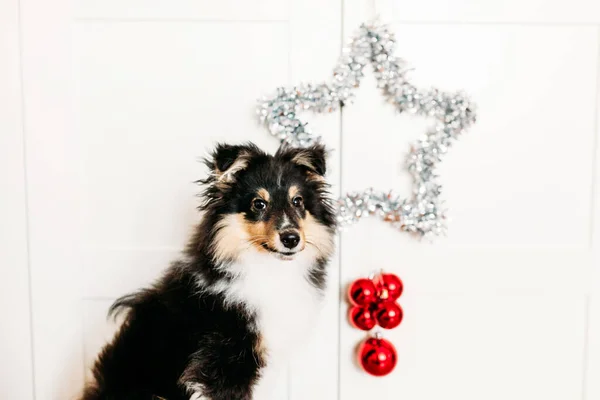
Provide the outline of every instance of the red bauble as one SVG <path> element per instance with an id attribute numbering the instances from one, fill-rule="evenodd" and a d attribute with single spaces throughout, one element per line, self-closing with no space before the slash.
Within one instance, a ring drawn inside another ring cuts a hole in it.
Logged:
<path id="1" fill-rule="evenodd" d="M 365 278 L 356 280 L 350 287 L 348 294 L 350 301 L 355 305 L 367 307 L 377 301 L 377 290 L 373 281 Z"/>
<path id="2" fill-rule="evenodd" d="M 401 307 L 395 302 L 386 302 L 380 304 L 375 312 L 377 322 L 382 328 L 387 329 L 392 329 L 396 327 L 401 323 L 403 316 L 403 312 Z"/>
<path id="3" fill-rule="evenodd" d="M 377 322 L 374 313 L 368 308 L 355 306 L 350 308 L 349 314 L 349 318 L 353 326 L 359 329 L 366 331 L 370 330 L 376 326 Z"/>
<path id="4" fill-rule="evenodd" d="M 376 376 L 384 376 L 390 373 L 395 367 L 397 363 L 397 353 L 395 348 L 391 342 L 381 338 L 369 338 L 361 345 L 358 352 L 360 364 L 367 373 Z"/>
<path id="5" fill-rule="evenodd" d="M 381 302 L 392 302 L 397 300 L 401 296 L 403 289 L 403 284 L 400 278 L 394 274 L 390 274 L 384 273 L 379 277 L 377 287 L 377 294 Z"/>

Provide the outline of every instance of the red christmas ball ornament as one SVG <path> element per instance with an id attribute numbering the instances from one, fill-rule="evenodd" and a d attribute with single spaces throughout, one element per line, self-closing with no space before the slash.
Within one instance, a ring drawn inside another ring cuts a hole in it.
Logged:
<path id="1" fill-rule="evenodd" d="M 382 328 L 387 329 L 392 329 L 398 326 L 401 322 L 403 317 L 403 313 L 402 309 L 398 303 L 394 302 L 386 302 L 380 304 L 375 312 L 377 322 Z"/>
<path id="2" fill-rule="evenodd" d="M 377 290 L 373 281 L 368 279 L 361 278 L 353 282 L 349 289 L 348 295 L 351 302 L 355 305 L 367 307 L 377 301 Z"/>
<path id="3" fill-rule="evenodd" d="M 395 367 L 397 363 L 397 353 L 395 348 L 391 342 L 379 337 L 367 339 L 360 347 L 358 352 L 360 364 L 366 372 L 374 376 L 384 376 L 390 373 Z"/>
<path id="4" fill-rule="evenodd" d="M 366 331 L 370 330 L 376 326 L 377 322 L 376 318 L 373 312 L 368 308 L 355 306 L 350 308 L 349 314 L 349 318 L 353 326 L 359 329 Z"/>
<path id="5" fill-rule="evenodd" d="M 380 301 L 385 302 L 393 302 L 397 300 L 401 295 L 403 291 L 403 284 L 400 278 L 393 274 L 383 273 L 378 280 L 377 290 L 377 294 Z"/>

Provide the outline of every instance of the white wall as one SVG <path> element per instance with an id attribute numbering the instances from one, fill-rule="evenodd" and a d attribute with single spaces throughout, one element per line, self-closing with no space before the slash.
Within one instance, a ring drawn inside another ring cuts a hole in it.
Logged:
<path id="1" fill-rule="evenodd" d="M 0 1 L 0 316 L 0 398 L 31 399 L 33 394 L 29 281 L 27 237 L 27 199 L 26 195 L 21 74 L 19 28 L 19 12 L 18 1 Z"/>
<path id="2" fill-rule="evenodd" d="M 449 236 L 432 244 L 420 242 L 370 219 L 342 234 L 332 267 L 327 306 L 309 350 L 291 364 L 278 398 L 327 400 L 384 399 L 500 399 L 589 400 L 600 398 L 600 281 L 597 253 L 600 248 L 600 166 L 597 161 L 600 30 L 600 3 L 593 0 L 421 1 L 377 0 L 376 10 L 397 34 L 399 55 L 415 67 L 414 80 L 420 85 L 467 91 L 479 105 L 479 121 L 448 154 L 441 171 L 451 218 Z M 66 399 L 80 388 L 85 369 L 114 329 L 105 319 L 107 306 L 117 296 L 151 281 L 178 253 L 197 218 L 194 181 L 204 172 L 197 160 L 216 141 L 252 140 L 271 150 L 278 144 L 254 119 L 255 99 L 279 86 L 328 79 L 343 43 L 374 12 L 371 0 L 150 1 L 146 0 L 0 0 L 0 298 L 1 302 L 0 395 L 2 399 Z M 336 194 L 366 188 L 411 190 L 402 165 L 408 148 L 429 122 L 397 114 L 384 103 L 370 74 L 343 114 L 306 117 L 334 150 L 330 178 Z M 391 376 L 377 380 L 362 373 L 353 360 L 355 347 L 365 335 L 346 324 L 346 305 L 340 294 L 350 281 L 379 267 L 401 275 L 407 288 L 401 300 L 406 316 L 400 328 L 386 334 L 399 349 L 399 365 Z"/>

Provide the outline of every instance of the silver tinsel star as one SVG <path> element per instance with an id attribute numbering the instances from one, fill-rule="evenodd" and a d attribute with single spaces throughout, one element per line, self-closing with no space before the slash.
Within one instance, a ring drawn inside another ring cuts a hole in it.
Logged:
<path id="1" fill-rule="evenodd" d="M 352 100 L 354 89 L 358 87 L 368 63 L 372 65 L 379 88 L 398 111 L 432 117 L 436 122 L 417 143 L 412 145 L 407 162 L 407 167 L 414 181 L 414 189 L 411 198 L 404 199 L 391 192 L 383 192 L 370 189 L 360 192 L 347 194 L 339 200 L 337 218 L 341 227 L 357 222 L 363 216 L 376 215 L 402 230 L 424 236 L 438 235 L 445 232 L 445 210 L 440 196 L 441 190 L 435 168 L 456 138 L 476 120 L 474 106 L 464 94 L 458 93 L 450 94 L 434 89 L 422 90 L 409 83 L 405 62 L 394 56 L 395 38 L 386 25 L 375 24 L 361 26 L 358 33 L 344 50 L 336 67 L 331 82 L 318 84 L 305 84 L 290 88 L 278 88 L 274 97 L 261 100 L 258 109 L 259 118 L 267 125 L 270 132 L 282 141 L 295 146 L 306 146 L 319 140 L 299 118 L 299 113 L 306 109 L 321 113 L 334 111 Z"/>

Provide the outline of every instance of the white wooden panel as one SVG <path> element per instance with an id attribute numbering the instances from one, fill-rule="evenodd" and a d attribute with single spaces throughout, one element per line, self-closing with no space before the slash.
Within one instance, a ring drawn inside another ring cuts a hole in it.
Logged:
<path id="1" fill-rule="evenodd" d="M 305 0 L 295 0 L 290 2 L 290 78 L 287 84 L 296 86 L 302 82 L 319 82 L 331 79 L 333 67 L 339 56 L 341 48 L 341 1 Z M 328 272 L 329 284 L 318 324 L 307 343 L 291 362 L 289 400 L 330 400 L 338 398 L 338 362 L 339 278 L 340 261 L 336 255 L 331 261 Z M 331 191 L 334 197 L 339 197 L 340 163 L 340 113 L 317 115 L 307 113 L 305 119 L 316 133 L 320 135 L 331 151 L 328 161 L 327 179 L 333 186 Z M 286 85 L 284 81 L 277 86 Z M 275 88 L 266 88 L 272 92 Z"/>
<path id="2" fill-rule="evenodd" d="M 451 216 L 450 237 L 433 246 L 419 243 L 377 221 L 365 221 L 342 236 L 341 253 L 331 266 L 332 280 L 321 322 L 307 349 L 291 366 L 276 398 L 329 400 L 398 397 L 427 400 L 443 397 L 467 399 L 580 399 L 583 367 L 587 363 L 587 400 L 598 398 L 599 348 L 597 239 L 590 253 L 590 220 L 598 221 L 600 211 L 590 212 L 596 103 L 598 28 L 563 23 L 599 23 L 600 6 L 592 0 L 530 0 L 523 2 L 426 1 L 422 2 L 376 1 L 384 19 L 409 22 L 396 25 L 399 53 L 417 68 L 414 76 L 419 85 L 466 90 L 480 106 L 480 122 L 451 151 L 441 169 Z M 64 399 L 81 387 L 81 372 L 116 328 L 104 318 L 112 298 L 152 281 L 177 253 L 197 219 L 194 181 L 206 173 L 196 161 L 215 140 L 236 141 L 250 139 L 271 150 L 277 143 L 254 121 L 254 98 L 281 85 L 328 79 L 340 49 L 341 1 L 207 1 L 76 0 L 75 25 L 71 32 L 68 1 L 24 0 L 24 72 L 31 226 L 31 262 L 35 332 L 36 376 L 37 399 Z M 329 172 L 335 193 L 370 186 L 410 191 L 410 183 L 402 168 L 408 146 L 430 123 L 396 114 L 384 104 L 369 75 L 354 104 L 345 109 L 342 142 L 339 115 L 306 118 L 334 149 Z M 369 378 L 353 364 L 354 348 L 365 335 L 347 326 L 344 304 L 339 311 L 340 287 L 376 267 L 398 272 L 407 285 L 402 301 L 407 319 L 389 336 L 400 350 L 400 366 L 390 378 Z M 1 136 L 11 172 L 0 177 L 18 189 L 6 199 L 11 220 L 25 228 L 23 184 L 18 137 Z M 344 2 L 344 38 L 371 15 L 369 1 Z M 25 230 L 9 239 L 19 242 L 6 254 L 26 266 Z M 586 298 L 592 265 L 596 274 L 592 287 L 587 356 L 585 347 Z M 75 84 L 73 115 L 69 110 L 71 81 Z M 6 67 L 0 64 L 0 89 Z M 72 40 L 74 66 L 67 45 Z M 338 323 L 342 328 L 338 355 Z M 18 282 L 27 282 L 20 269 Z M 28 337 L 18 335 L 24 347 Z"/>
<path id="3" fill-rule="evenodd" d="M 120 19 L 133 20 L 148 19 L 167 20 L 171 19 L 186 20 L 222 20 L 233 21 L 237 20 L 250 21 L 256 20 L 267 21 L 288 20 L 288 1 L 274 0 L 249 0 L 245 1 L 227 0 L 212 1 L 206 0 L 75 0 L 76 17 L 87 19 Z"/>
<path id="4" fill-rule="evenodd" d="M 27 239 L 26 193 L 24 163 L 24 144 L 22 120 L 22 102 L 20 78 L 19 31 L 18 0 L 0 1 L 0 205 L 0 312 L 2 329 L 0 335 L 0 399 L 33 399 L 32 362 Z"/>
<path id="5" fill-rule="evenodd" d="M 342 235 L 342 281 L 344 285 L 378 267 L 397 273 L 405 280 L 406 291 L 401 300 L 406 318 L 399 328 L 386 334 L 398 347 L 401 362 L 390 378 L 372 379 L 353 363 L 356 345 L 367 335 L 349 327 L 344 312 L 341 317 L 340 398 L 345 400 L 365 397 L 427 399 L 444 397 L 466 399 L 575 399 L 581 397 L 585 344 L 586 296 L 594 255 L 589 250 L 590 211 L 596 92 L 590 82 L 596 82 L 597 32 L 593 27 L 494 25 L 393 24 L 398 42 L 398 54 L 416 68 L 412 79 L 422 87 L 436 86 L 449 91 L 464 89 L 480 105 L 477 125 L 452 148 L 440 170 L 451 217 L 448 240 L 439 239 L 435 245 L 420 243 L 376 220 L 363 221 Z M 385 104 L 370 75 L 358 92 L 356 102 L 343 111 L 343 146 L 343 159 L 342 190 L 373 187 L 409 193 L 411 186 L 403 167 L 409 143 L 415 140 L 431 122 L 396 113 Z M 369 13 L 360 13 L 354 3 L 345 2 L 347 37 Z M 572 107 L 556 99 L 578 99 Z M 558 209 L 569 210 L 568 217 L 561 218 Z"/>
<path id="6" fill-rule="evenodd" d="M 450 151 L 439 169 L 451 218 L 449 239 L 444 243 L 450 246 L 565 248 L 588 248 L 595 108 L 595 78 L 597 37 L 595 28 L 495 26 L 421 26 L 393 25 L 399 40 L 399 54 L 415 66 L 414 81 L 421 86 L 437 86 L 450 91 L 464 89 L 479 105 L 479 121 Z M 425 119 L 396 113 L 385 104 L 370 75 L 359 90 L 355 104 L 348 107 L 344 122 L 344 153 L 361 154 L 344 164 L 343 185 L 345 190 L 360 189 L 370 186 L 383 189 L 397 188 L 401 193 L 410 193 L 409 178 L 402 169 L 409 146 L 431 123 Z M 369 233 L 381 238 L 383 246 L 408 242 L 397 235 L 381 230 Z"/>
<path id="7" fill-rule="evenodd" d="M 47 1 L 41 0 L 21 0 L 23 43 L 23 63 L 25 126 L 27 155 L 26 166 L 27 171 L 30 259 L 33 320 L 35 385 L 36 400 L 72 398 L 81 388 L 83 374 L 81 355 L 81 319 L 77 299 L 79 294 L 78 217 L 78 193 L 72 184 L 77 181 L 78 151 L 77 139 L 70 127 L 71 81 L 71 63 L 69 47 L 71 38 L 70 21 L 70 2 L 66 0 Z"/>
<path id="8" fill-rule="evenodd" d="M 183 247 L 188 237 L 191 226 L 199 220 L 195 194 L 201 189 L 192 182 L 206 175 L 206 169 L 198 160 L 218 141 L 239 142 L 250 139 L 269 149 L 277 146 L 256 122 L 254 111 L 257 96 L 264 90 L 287 81 L 287 30 L 285 24 L 215 24 L 142 23 L 136 24 L 78 23 L 74 34 L 76 102 L 76 128 L 83 141 L 85 216 L 86 239 L 89 245 L 111 247 Z"/>
<path id="9" fill-rule="evenodd" d="M 585 349 L 587 357 L 586 371 L 584 392 L 585 394 L 584 400 L 590 400 L 600 398 L 600 381 L 598 378 L 600 375 L 600 125 L 598 125 L 600 113 L 600 103 L 598 102 L 600 98 L 600 44 L 598 47 L 598 58 L 596 66 L 599 74 L 596 80 L 596 88 L 597 92 L 596 105 L 598 114 L 596 119 L 595 162 L 594 190 L 592 199 L 593 215 L 591 230 L 591 244 L 595 257 L 593 265 L 593 273 L 589 300 L 587 340 L 588 347 Z M 597 32 L 600 38 L 600 27 Z"/>
<path id="10" fill-rule="evenodd" d="M 417 246 L 402 246 L 402 249 L 382 249 L 378 239 L 366 240 L 362 231 L 376 231 L 376 221 L 366 221 L 364 228 L 345 232 L 343 236 L 343 244 L 346 248 L 343 257 L 351 253 L 350 249 L 359 248 L 361 254 L 352 254 L 353 258 L 347 261 L 343 270 L 343 289 L 355 279 L 368 275 L 370 271 L 381 268 L 398 272 L 413 292 L 419 295 L 449 294 L 453 295 L 468 294 L 474 295 L 496 293 L 535 294 L 553 296 L 584 294 L 588 288 L 593 260 L 593 252 L 567 251 L 513 250 L 437 249 L 431 245 Z"/>
<path id="11" fill-rule="evenodd" d="M 376 3 L 376 9 L 380 16 L 387 21 L 420 22 L 428 22 L 433 23 L 446 22 L 469 23 L 473 22 L 482 23 L 511 23 L 515 22 L 535 24 L 542 23 L 579 23 L 594 24 L 600 22 L 600 4 L 594 0 L 576 0 L 572 1 L 558 0 L 533 0 L 521 1 L 517 0 L 497 1 L 457 0 L 450 1 L 438 0 L 413 1 L 408 0 L 363 0 L 365 1 L 348 2 L 355 15 L 367 15 L 373 8 L 370 3 Z"/>

